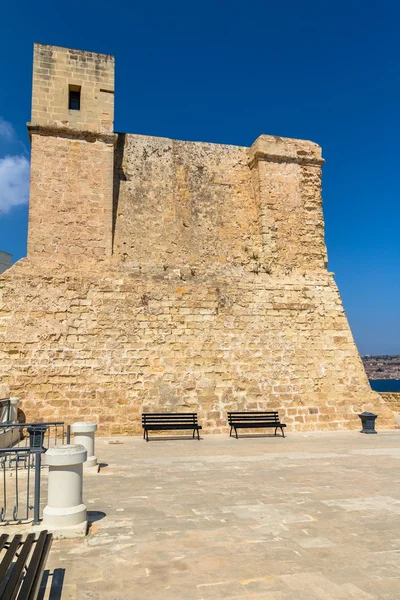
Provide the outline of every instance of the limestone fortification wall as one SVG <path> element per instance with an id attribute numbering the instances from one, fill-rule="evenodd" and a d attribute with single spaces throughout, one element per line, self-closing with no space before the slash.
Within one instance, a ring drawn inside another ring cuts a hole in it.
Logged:
<path id="1" fill-rule="evenodd" d="M 332 429 L 359 426 L 358 412 L 364 409 L 377 411 L 381 418 L 378 425 L 392 424 L 390 412 L 370 388 L 348 326 L 333 277 L 304 276 L 297 278 L 277 278 L 264 274 L 241 273 L 227 276 L 185 275 L 183 279 L 175 270 L 153 269 L 127 274 L 112 271 L 62 275 L 55 273 L 32 274 L 32 264 L 21 262 L 0 280 L 1 314 L 0 336 L 3 373 L 14 395 L 22 398 L 24 411 L 33 419 L 98 419 L 103 433 L 139 433 L 141 410 L 197 410 L 206 432 L 220 431 L 226 426 L 226 410 L 237 409 L 278 409 L 292 429 Z"/>
<path id="2" fill-rule="evenodd" d="M 32 167 L 28 256 L 0 277 L 0 343 L 1 385 L 23 401 L 21 407 L 29 419 L 98 420 L 101 433 L 139 433 L 141 410 L 197 410 L 205 432 L 226 431 L 226 410 L 245 409 L 278 409 L 291 430 L 359 428 L 358 412 L 371 409 L 380 415 L 379 426 L 395 426 L 392 412 L 378 394 L 372 392 L 355 345 L 332 274 L 327 272 L 321 197 L 321 147 L 311 142 L 262 135 L 250 148 L 180 141 L 112 132 L 113 62 L 110 57 L 39 45 L 35 49 L 32 121 L 29 125 L 32 144 Z M 72 85 L 83 90 L 79 116 L 65 108 L 65 89 Z M 53 106 L 57 95 L 61 106 Z"/>
<path id="3" fill-rule="evenodd" d="M 114 256 L 127 263 L 203 267 L 210 268 L 235 266 L 255 272 L 326 271 L 326 258 L 321 197 L 321 147 L 311 142 L 261 135 L 251 148 L 206 143 L 188 142 L 138 135 L 119 135 L 115 155 L 114 199 L 116 216 L 114 236 Z"/>

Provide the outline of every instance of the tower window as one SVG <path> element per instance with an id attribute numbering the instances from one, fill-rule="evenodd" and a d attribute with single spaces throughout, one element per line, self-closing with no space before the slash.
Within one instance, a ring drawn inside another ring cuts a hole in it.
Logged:
<path id="1" fill-rule="evenodd" d="M 72 110 L 80 110 L 81 96 L 81 86 L 71 85 L 69 87 L 69 109 Z"/>

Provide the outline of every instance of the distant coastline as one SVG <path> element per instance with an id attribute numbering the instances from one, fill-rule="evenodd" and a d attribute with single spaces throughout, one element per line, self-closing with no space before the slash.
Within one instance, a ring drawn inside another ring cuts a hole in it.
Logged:
<path id="1" fill-rule="evenodd" d="M 400 355 L 386 355 L 376 356 L 368 355 L 362 357 L 365 370 L 369 379 L 372 380 L 400 380 Z M 383 391 L 392 391 L 390 390 L 380 390 Z"/>

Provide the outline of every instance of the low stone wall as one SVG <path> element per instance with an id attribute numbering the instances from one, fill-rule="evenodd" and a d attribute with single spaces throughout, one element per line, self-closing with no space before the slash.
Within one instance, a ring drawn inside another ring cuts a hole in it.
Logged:
<path id="1" fill-rule="evenodd" d="M 384 400 L 389 407 L 394 413 L 399 413 L 400 415 L 400 392 L 379 392 L 379 396 Z"/>

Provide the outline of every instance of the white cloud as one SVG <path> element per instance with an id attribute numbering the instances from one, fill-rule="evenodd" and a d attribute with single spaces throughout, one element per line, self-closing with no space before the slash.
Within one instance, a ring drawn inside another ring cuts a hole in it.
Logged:
<path id="1" fill-rule="evenodd" d="M 15 206 L 27 204 L 29 196 L 29 161 L 24 155 L 16 155 L 14 156 L 7 156 L 0 159 L 0 212 L 7 212 Z"/>
<path id="2" fill-rule="evenodd" d="M 13 126 L 7 121 L 0 116 L 0 138 L 2 138 L 6 141 L 11 142 L 15 140 L 15 132 Z"/>

